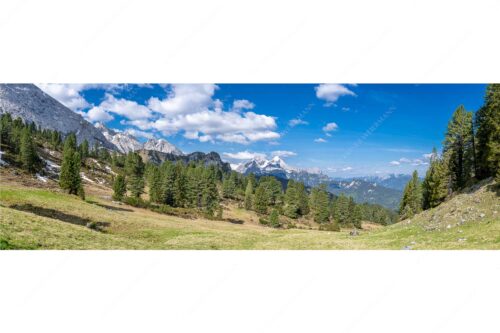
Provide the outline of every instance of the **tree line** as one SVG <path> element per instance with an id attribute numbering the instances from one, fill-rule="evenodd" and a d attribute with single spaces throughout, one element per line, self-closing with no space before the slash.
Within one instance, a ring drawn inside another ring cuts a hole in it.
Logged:
<path id="1" fill-rule="evenodd" d="M 409 218 L 420 212 L 437 206 L 444 201 L 450 195 L 489 177 L 495 177 L 497 182 L 500 182 L 500 84 L 491 84 L 487 86 L 483 105 L 475 113 L 466 110 L 462 104 L 454 112 L 447 126 L 441 154 L 434 148 L 431 155 L 428 169 L 423 182 L 419 181 L 418 174 L 415 170 L 412 178 L 405 187 L 400 205 L 399 213 L 401 219 Z"/>
<path id="2" fill-rule="evenodd" d="M 113 178 L 113 198 L 134 205 L 143 205 L 147 203 L 165 209 L 169 207 L 191 209 L 203 212 L 207 218 L 222 218 L 222 200 L 234 200 L 241 208 L 254 211 L 260 215 L 262 223 L 274 227 L 279 227 L 282 223 L 280 216 L 285 216 L 291 219 L 309 217 L 327 230 L 338 230 L 342 226 L 361 227 L 361 220 L 368 220 L 382 224 L 392 224 L 395 220 L 394 213 L 382 206 L 367 204 L 357 204 L 351 197 L 331 195 L 323 185 L 309 189 L 301 182 L 290 180 L 285 185 L 273 176 L 263 176 L 259 178 L 252 174 L 244 175 L 233 171 L 225 173 L 215 165 L 206 166 L 201 163 L 188 163 L 166 161 L 160 165 L 145 163 L 137 152 L 122 154 L 115 151 L 111 152 L 97 144 L 90 148 L 86 139 L 78 145 L 75 133 L 70 133 L 65 136 L 59 132 L 38 128 L 34 123 L 26 124 L 19 118 L 13 120 L 9 114 L 3 113 L 0 120 L 0 135 L 2 146 L 7 148 L 14 155 L 20 166 L 30 173 L 43 172 L 43 162 L 37 152 L 37 144 L 62 153 L 61 171 L 59 177 L 59 186 L 68 193 L 85 198 L 81 174 L 81 169 L 85 164 L 86 159 L 90 157 L 112 166 L 116 174 Z M 143 199 L 147 191 L 148 200 Z"/>

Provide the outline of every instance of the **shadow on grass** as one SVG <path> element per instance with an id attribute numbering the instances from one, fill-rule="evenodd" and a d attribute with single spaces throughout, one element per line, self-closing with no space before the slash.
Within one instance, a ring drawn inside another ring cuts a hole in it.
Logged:
<path id="1" fill-rule="evenodd" d="M 60 221 L 76 225 L 87 227 L 87 228 L 99 231 L 103 231 L 104 228 L 109 226 L 111 224 L 108 222 L 95 222 L 87 218 L 82 218 L 82 217 L 65 213 L 52 209 L 35 206 L 28 204 L 24 204 L 20 205 L 16 204 L 9 207 L 20 211 L 32 213 L 39 216 L 60 220 Z"/>
<path id="2" fill-rule="evenodd" d="M 231 218 L 228 218 L 224 220 L 233 224 L 244 224 L 244 221 L 240 219 Z"/>
<path id="3" fill-rule="evenodd" d="M 86 200 L 87 203 L 96 205 L 103 208 L 110 210 L 116 211 L 127 212 L 132 212 L 134 211 L 130 209 L 117 207 L 103 204 L 90 200 Z"/>

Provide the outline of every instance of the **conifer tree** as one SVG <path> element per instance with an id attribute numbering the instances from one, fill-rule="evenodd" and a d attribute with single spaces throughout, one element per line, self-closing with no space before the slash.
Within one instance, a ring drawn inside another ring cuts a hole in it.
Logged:
<path id="1" fill-rule="evenodd" d="M 89 145 L 87 140 L 85 138 L 84 140 L 80 146 L 80 150 L 81 160 L 84 161 L 85 161 L 86 158 L 89 157 Z"/>
<path id="2" fill-rule="evenodd" d="M 423 209 L 427 209 L 435 207 L 446 199 L 447 191 L 446 170 L 443 161 L 438 157 L 436 149 L 434 148 L 431 156 L 430 163 L 428 170 L 427 170 L 425 178 L 422 184 L 423 198 Z"/>
<path id="3" fill-rule="evenodd" d="M 22 134 L 20 142 L 19 159 L 21 163 L 23 168 L 29 172 L 33 173 L 37 171 L 40 165 L 40 159 L 38 156 L 29 128 L 25 127 L 22 131 Z"/>
<path id="4" fill-rule="evenodd" d="M 267 213 L 268 199 L 265 186 L 262 185 L 264 184 L 259 184 L 256 189 L 255 192 L 253 199 L 253 207 L 255 211 L 261 214 L 265 214 Z"/>
<path id="5" fill-rule="evenodd" d="M 149 193 L 150 201 L 157 203 L 161 203 L 164 201 L 162 189 L 161 184 L 161 174 L 159 168 L 155 166 L 152 166 L 150 171 L 149 178 Z"/>
<path id="6" fill-rule="evenodd" d="M 79 188 L 82 192 L 84 188 L 80 189 L 81 184 L 80 169 L 81 166 L 80 155 L 77 151 L 76 141 L 76 137 L 74 133 L 70 133 L 65 140 L 63 152 L 62 162 L 59 183 L 61 188 L 67 190 L 69 194 L 74 194 L 78 196 Z"/>
<path id="7" fill-rule="evenodd" d="M 340 194 L 338 198 L 336 200 L 334 205 L 335 209 L 334 213 L 335 219 L 339 225 L 344 225 L 349 223 L 349 198 L 344 195 L 345 194 Z"/>
<path id="8" fill-rule="evenodd" d="M 113 192 L 114 190 L 113 198 L 116 200 L 120 201 L 122 200 L 126 193 L 126 185 L 127 187 L 125 176 L 121 175 L 123 174 L 118 174 L 115 179 L 113 183 Z"/>
<path id="9" fill-rule="evenodd" d="M 323 184 L 319 186 L 312 189 L 310 203 L 311 201 L 311 207 L 313 218 L 315 222 L 321 224 L 328 223 L 330 214 L 329 207 L 329 196 L 326 190 L 326 186 Z"/>
<path id="10" fill-rule="evenodd" d="M 362 221 L 362 208 L 361 206 L 356 204 L 354 207 L 351 220 L 355 228 L 361 229 L 362 225 L 361 223 Z"/>
<path id="11" fill-rule="evenodd" d="M 406 185 L 403 194 L 400 204 L 399 214 L 401 219 L 411 218 L 416 214 L 420 212 L 422 208 L 422 194 L 421 185 L 419 180 L 417 171 L 415 170 L 413 173 L 412 177 Z"/>
<path id="12" fill-rule="evenodd" d="M 253 201 L 253 183 L 251 179 L 250 178 L 247 182 L 245 193 L 244 205 L 246 210 L 250 210 L 252 209 Z"/>
<path id="13" fill-rule="evenodd" d="M 472 113 L 466 111 L 462 105 L 457 108 L 448 124 L 444 142 L 443 152 L 448 160 L 448 165 L 452 190 L 457 190 L 461 189 L 467 185 L 473 176 L 473 169 L 474 157 L 472 141 Z"/>
<path id="14" fill-rule="evenodd" d="M 209 217 L 213 217 L 215 212 L 219 209 L 219 196 L 216 183 L 216 170 L 211 167 L 205 169 L 203 180 L 202 204 L 205 212 Z"/>
<path id="15" fill-rule="evenodd" d="M 269 226 L 276 228 L 280 227 L 279 214 L 277 209 L 273 209 L 270 215 L 269 220 Z"/>
<path id="16" fill-rule="evenodd" d="M 500 84 L 490 84 L 487 88 L 483 106 L 477 111 L 475 116 L 476 140 L 477 175 L 478 179 L 482 179 L 500 174 Z"/>
<path id="17" fill-rule="evenodd" d="M 299 201 L 299 195 L 295 180 L 289 180 L 288 183 L 284 198 L 284 215 L 294 219 L 299 217 L 300 210 Z"/>
<path id="18" fill-rule="evenodd" d="M 134 152 L 129 152 L 126 159 L 125 164 L 125 171 L 127 175 L 128 179 L 127 181 L 131 195 L 136 198 L 139 198 L 143 192 L 144 188 L 144 169 L 145 167 L 141 157 L 138 153 Z"/>

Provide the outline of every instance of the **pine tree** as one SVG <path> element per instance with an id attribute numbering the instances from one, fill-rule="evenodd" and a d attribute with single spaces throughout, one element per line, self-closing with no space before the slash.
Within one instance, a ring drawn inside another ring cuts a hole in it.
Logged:
<path id="1" fill-rule="evenodd" d="M 476 153 L 478 174 L 477 175 L 478 179 L 483 179 L 492 176 L 498 175 L 500 171 L 500 84 L 490 84 L 487 88 L 483 106 L 477 111 L 475 116 L 476 138 Z"/>
<path id="2" fill-rule="evenodd" d="M 79 191 L 81 185 L 80 168 L 81 166 L 80 155 L 77 151 L 76 141 L 76 137 L 74 133 L 70 133 L 65 140 L 62 160 L 61 171 L 59 181 L 60 187 L 66 190 L 71 194 L 77 195 Z"/>
<path id="3" fill-rule="evenodd" d="M 25 127 L 22 131 L 22 134 L 20 142 L 19 159 L 22 165 L 23 169 L 27 170 L 27 171 L 32 173 L 36 172 L 39 168 L 40 164 L 40 159 L 38 156 L 29 128 Z"/>
<path id="4" fill-rule="evenodd" d="M 139 198 L 144 190 L 144 172 L 145 166 L 140 155 L 135 152 L 128 152 L 125 162 L 125 170 L 127 177 L 127 181 L 131 195 L 135 198 Z"/>
<path id="5" fill-rule="evenodd" d="M 443 152 L 448 160 L 449 172 L 451 179 L 451 186 L 452 190 L 458 190 L 464 188 L 470 181 L 473 176 L 474 155 L 472 141 L 472 113 L 465 111 L 464 106 L 459 106 L 454 113 L 451 120 L 449 121 L 444 143 Z"/>
<path id="6" fill-rule="evenodd" d="M 362 225 L 361 223 L 362 221 L 362 207 L 359 205 L 355 205 L 355 206 L 352 213 L 352 217 L 351 219 L 352 223 L 356 228 L 361 229 Z"/>
<path id="7" fill-rule="evenodd" d="M 219 196 L 217 188 L 216 179 L 216 170 L 211 167 L 210 168 L 206 168 L 204 173 L 203 180 L 202 205 L 207 216 L 213 217 L 215 212 L 219 209 Z"/>
<path id="8" fill-rule="evenodd" d="M 280 227 L 279 214 L 277 209 L 273 209 L 270 215 L 269 220 L 269 226 L 276 228 Z"/>
<path id="9" fill-rule="evenodd" d="M 160 171 L 157 166 L 152 166 L 149 176 L 149 193 L 150 201 L 157 203 L 161 203 L 164 201 L 162 189 L 161 184 L 161 175 Z"/>
<path id="10" fill-rule="evenodd" d="M 293 180 L 289 180 L 285 194 L 284 199 L 284 215 L 291 218 L 298 218 L 300 213 L 299 196 L 298 190 L 296 185 L 297 183 Z"/>
<path id="11" fill-rule="evenodd" d="M 250 210 L 252 209 L 253 201 L 253 184 L 252 180 L 249 179 L 247 182 L 245 193 L 244 205 L 246 210 Z"/>
<path id="12" fill-rule="evenodd" d="M 399 214 L 401 219 L 411 218 L 416 214 L 420 212 L 422 208 L 422 194 L 421 185 L 419 180 L 417 171 L 415 170 L 413 173 L 412 177 L 406 185 L 403 194 L 400 204 Z"/>
<path id="13" fill-rule="evenodd" d="M 265 186 L 261 184 L 259 184 L 256 189 L 255 192 L 253 200 L 253 207 L 256 212 L 261 214 L 265 214 L 267 213 L 268 199 Z"/>
<path id="14" fill-rule="evenodd" d="M 424 180 L 422 184 L 423 198 L 423 209 L 427 209 L 435 207 L 446 199 L 447 191 L 446 170 L 443 161 L 438 157 L 436 149 L 434 148 L 431 156 L 429 168 L 428 169 Z"/>
<path id="15" fill-rule="evenodd" d="M 86 158 L 89 157 L 89 145 L 87 140 L 85 139 L 82 143 L 79 148 L 80 148 L 80 153 L 82 162 L 83 160 L 84 162 Z"/>
<path id="16" fill-rule="evenodd" d="M 126 193 L 126 190 L 127 186 L 125 176 L 121 175 L 123 174 L 118 174 L 115 179 L 113 183 L 113 189 L 114 193 L 113 195 L 113 199 L 120 201 L 122 200 Z"/>
<path id="17" fill-rule="evenodd" d="M 334 218 L 337 222 L 337 223 L 341 225 L 345 225 L 349 223 L 349 198 L 344 195 L 345 194 L 340 194 L 335 201 L 334 205 Z"/>
<path id="18" fill-rule="evenodd" d="M 313 218 L 315 222 L 321 224 L 328 223 L 330 214 L 329 207 L 329 196 L 326 190 L 326 186 L 323 184 L 319 186 L 312 189 L 311 194 L 310 203 L 311 201 L 311 207 Z"/>

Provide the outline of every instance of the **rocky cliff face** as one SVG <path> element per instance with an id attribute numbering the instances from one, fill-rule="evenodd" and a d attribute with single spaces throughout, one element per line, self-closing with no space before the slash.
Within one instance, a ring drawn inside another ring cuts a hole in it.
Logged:
<path id="1" fill-rule="evenodd" d="M 86 139 L 91 146 L 96 142 L 109 149 L 114 149 L 114 145 L 107 140 L 102 133 L 80 115 L 74 112 L 32 84 L 0 84 L 0 113 L 9 113 L 15 118 L 20 117 L 26 122 L 33 122 L 38 126 L 45 129 L 57 130 L 64 134 L 72 132 L 76 134 L 79 143 Z"/>
<path id="2" fill-rule="evenodd" d="M 187 163 L 194 162 L 196 163 L 201 162 L 206 166 L 215 165 L 225 172 L 231 171 L 230 164 L 222 161 L 219 154 L 215 152 L 205 153 L 200 152 L 196 152 L 189 154 L 183 155 L 179 155 L 171 153 L 165 153 L 153 150 L 143 150 L 145 149 L 138 151 L 141 156 L 145 162 L 151 162 L 156 164 L 160 164 L 165 161 L 169 161 L 176 162 L 180 161 L 187 164 Z"/>

